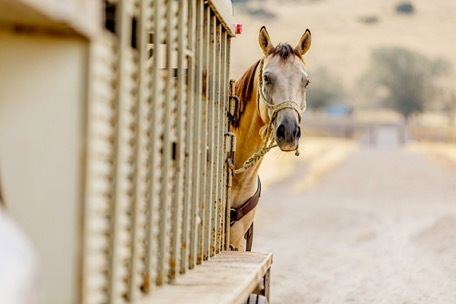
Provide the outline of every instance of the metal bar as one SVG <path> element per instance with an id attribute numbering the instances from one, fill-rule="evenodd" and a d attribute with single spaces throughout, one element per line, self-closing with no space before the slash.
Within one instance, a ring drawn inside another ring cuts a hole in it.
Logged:
<path id="1" fill-rule="evenodd" d="M 207 78 L 208 80 L 208 102 L 207 100 L 208 108 L 208 153 L 207 168 L 208 172 L 206 178 L 207 183 L 206 186 L 206 198 L 207 206 L 205 215 L 206 227 L 205 235 L 206 239 L 204 257 L 206 259 L 213 255 L 214 249 L 214 243 L 215 237 L 213 237 L 215 230 L 212 214 L 213 213 L 214 197 L 213 185 L 214 181 L 214 169 L 213 158 L 215 157 L 214 150 L 215 141 L 214 140 L 214 133 L 215 123 L 214 119 L 215 97 L 215 34 L 215 16 L 209 8 L 208 19 L 209 34 L 208 45 L 208 49 L 209 57 Z"/>
<path id="2" fill-rule="evenodd" d="M 213 192 L 212 196 L 213 208 L 213 224 L 212 239 L 211 256 L 215 255 L 219 250 L 219 240 L 220 210 L 219 206 L 220 184 L 219 180 L 220 178 L 220 161 L 219 152 L 221 147 L 220 144 L 220 134 L 224 127 L 220 125 L 220 114 L 219 112 L 221 95 L 220 86 L 221 81 L 220 74 L 221 70 L 220 59 L 220 44 L 221 26 L 217 18 L 214 16 L 213 20 L 214 24 L 214 34 L 213 38 L 214 44 L 214 73 L 213 77 L 214 85 L 214 98 L 213 103 L 214 111 L 213 115 L 214 121 L 214 141 L 212 149 L 213 151 L 212 164 L 214 169 L 213 180 Z"/>
<path id="3" fill-rule="evenodd" d="M 202 234 L 203 228 L 202 215 L 203 201 L 204 197 L 202 194 L 203 184 L 202 156 L 203 158 L 203 130 L 202 126 L 204 118 L 203 107 L 203 65 L 204 59 L 203 55 L 204 43 L 204 5 L 203 1 L 196 1 L 195 18 L 195 47 L 194 51 L 195 57 L 195 80 L 194 85 L 195 113 L 194 117 L 195 121 L 194 133 L 193 152 L 194 157 L 192 174 L 193 178 L 193 193 L 194 197 L 191 208 L 191 220 L 189 266 L 191 270 L 198 262 L 201 263 L 202 257 Z"/>
<path id="4" fill-rule="evenodd" d="M 153 42 L 154 52 L 150 61 L 151 65 L 150 68 L 152 80 L 151 88 L 152 92 L 151 105 L 151 119 L 152 123 L 150 128 L 151 144 L 150 157 L 151 155 L 151 167 L 149 171 L 149 177 L 151 181 L 149 198 L 147 206 L 149 207 L 149 219 L 147 227 L 147 247 L 146 262 L 148 274 L 145 277 L 143 288 L 147 293 L 151 290 L 152 286 L 156 284 L 158 273 L 159 238 L 160 220 L 160 195 L 162 186 L 162 180 L 161 178 L 163 169 L 162 165 L 163 133 L 163 127 L 162 120 L 164 108 L 164 94 L 163 89 L 164 83 L 164 78 L 162 68 L 162 64 L 164 60 L 164 50 L 159 45 L 162 36 L 165 30 L 166 22 L 165 7 L 164 0 L 157 0 L 153 2 L 153 11 L 152 29 L 155 33 Z"/>
<path id="5" fill-rule="evenodd" d="M 138 75 L 138 83 L 139 87 L 137 113 L 136 144 L 136 149 L 135 154 L 136 158 L 134 191 L 135 195 L 133 207 L 132 252 L 131 261 L 129 294 L 128 297 L 131 302 L 139 299 L 141 294 L 141 288 L 144 281 L 145 271 L 144 256 L 145 252 L 146 212 L 146 202 L 149 196 L 148 189 L 150 189 L 150 178 L 148 178 L 148 172 L 150 169 L 151 156 L 147 153 L 151 147 L 151 139 L 148 132 L 151 126 L 150 113 L 150 79 L 147 69 L 148 54 L 147 50 L 148 36 L 148 29 L 147 25 L 151 7 L 151 0 L 142 0 L 138 9 L 138 25 L 136 31 L 139 54 Z"/>
<path id="6" fill-rule="evenodd" d="M 163 171 L 162 162 L 163 136 L 164 128 L 162 123 L 164 106 L 164 78 L 161 64 L 164 62 L 164 50 L 159 46 L 161 38 L 165 30 L 166 22 L 166 13 L 164 0 L 156 0 L 152 2 L 153 6 L 152 10 L 153 14 L 151 24 L 154 34 L 152 43 L 154 47 L 154 52 L 150 62 L 151 84 L 152 97 L 150 101 L 151 107 L 150 119 L 152 123 L 150 129 L 151 142 L 149 175 L 150 183 L 147 206 L 149 215 L 146 234 L 147 246 L 146 260 L 147 272 L 144 279 L 143 290 L 149 292 L 156 283 L 158 274 L 159 237 L 160 219 L 160 193 L 163 186 L 161 177 Z"/>
<path id="7" fill-rule="evenodd" d="M 195 59 L 191 56 L 187 56 L 188 76 L 186 85 L 187 107 L 186 128 L 188 131 L 186 138 L 185 153 L 186 157 L 185 161 L 184 192 L 184 206 L 183 211 L 182 238 L 180 252 L 181 256 L 180 273 L 185 273 L 189 265 L 189 252 L 191 247 L 190 240 L 190 233 L 195 230 L 190 226 L 197 223 L 191 219 L 196 216 L 192 211 L 193 202 L 197 200 L 196 192 L 192 191 L 193 187 L 193 164 L 196 157 L 194 157 L 194 138 L 197 134 L 194 130 L 196 122 L 195 117 L 196 106 L 194 90 L 195 76 Z M 195 48 L 195 17 L 194 15 L 196 10 L 195 1 L 189 1 L 187 9 L 187 45 L 193 55 Z"/>
<path id="8" fill-rule="evenodd" d="M 202 149 L 200 167 L 201 165 L 200 196 L 200 212 L 199 216 L 202 223 L 200 227 L 199 241 L 199 247 L 197 259 L 197 263 L 201 264 L 205 256 L 207 260 L 206 248 L 208 248 L 207 239 L 207 233 L 205 233 L 208 229 L 210 223 L 207 220 L 205 215 L 208 208 L 209 210 L 206 192 L 207 192 L 206 184 L 208 148 L 207 147 L 207 136 L 208 132 L 207 128 L 208 114 L 208 84 L 209 62 L 210 17 L 210 9 L 205 3 L 204 7 L 203 20 L 204 23 L 203 28 L 203 56 L 202 61 L 203 65 L 202 76 L 202 96 L 201 100 L 202 104 L 201 129 L 201 147 Z"/>
<path id="9" fill-rule="evenodd" d="M 127 286 L 126 282 L 129 264 L 127 262 L 131 253 L 130 248 L 126 244 L 130 241 L 129 226 L 131 224 L 130 211 L 132 201 L 131 192 L 132 182 L 129 176 L 132 172 L 134 161 L 132 158 L 132 135 L 131 128 L 133 112 L 132 104 L 134 97 L 130 95 L 133 90 L 131 81 L 133 77 L 130 73 L 134 72 L 134 59 L 130 49 L 131 33 L 131 18 L 128 14 L 129 2 L 122 2 L 118 4 L 116 20 L 116 32 L 119 36 L 120 46 L 119 54 L 120 58 L 119 64 L 120 70 L 119 87 L 117 103 L 116 153 L 115 157 L 116 167 L 115 174 L 114 201 L 112 217 L 111 236 L 111 242 L 109 295 L 109 302 L 114 303 L 124 302 L 124 296 L 127 292 Z"/>
<path id="10" fill-rule="evenodd" d="M 225 199 L 226 197 L 225 207 L 226 205 L 225 220 L 226 223 L 225 228 L 225 250 L 229 250 L 230 244 L 230 209 L 231 197 L 232 181 L 233 175 L 231 170 L 228 165 L 228 159 L 231 163 L 234 162 L 234 157 L 233 153 L 235 146 L 234 139 L 231 143 L 231 146 L 229 150 L 227 148 L 227 153 L 225 165 L 225 169 L 227 177 L 226 180 L 226 192 Z M 229 97 L 228 108 L 231 113 L 235 113 L 236 103 L 236 99 L 231 97 L 235 95 L 235 81 L 230 79 L 229 86 Z M 226 55 L 227 57 L 227 77 L 229 74 L 229 45 L 230 41 L 228 37 L 227 44 L 228 46 Z M 228 125 L 228 131 L 231 132 L 231 125 Z"/>
<path id="11" fill-rule="evenodd" d="M 89 88 L 87 109 L 86 164 L 84 175 L 84 200 L 83 207 L 84 211 L 83 230 L 82 278 L 79 296 L 76 303 L 93 304 L 108 301 L 107 287 L 109 280 L 108 276 L 109 262 L 108 258 L 109 244 L 108 234 L 110 229 L 110 212 L 113 200 L 112 191 L 113 187 L 114 163 L 113 159 L 114 149 L 113 139 L 115 132 L 113 119 L 115 114 L 114 105 L 116 98 L 115 87 L 118 75 L 115 68 L 117 61 L 117 50 L 115 41 L 111 35 L 104 35 L 91 43 L 89 59 Z"/>
<path id="12" fill-rule="evenodd" d="M 178 36 L 177 59 L 177 111 L 176 120 L 177 134 L 175 154 L 175 160 L 176 170 L 175 183 L 173 191 L 174 195 L 174 199 L 172 217 L 172 231 L 171 236 L 172 240 L 170 258 L 170 270 L 169 277 L 171 280 L 175 279 L 176 274 L 179 270 L 180 260 L 180 250 L 182 243 L 182 218 L 184 194 L 184 173 L 186 142 L 185 140 L 186 132 L 185 124 L 186 120 L 185 114 L 187 109 L 186 104 L 187 103 L 185 83 L 186 69 L 185 70 L 186 59 L 185 50 L 187 47 L 186 37 L 187 33 L 186 5 L 184 0 L 179 0 L 178 5 L 178 26 L 177 30 Z M 190 192 L 184 195 L 190 196 Z"/>
<path id="13" fill-rule="evenodd" d="M 167 282 L 168 273 L 169 269 L 171 232 L 171 214 L 173 173 L 174 173 L 172 160 L 173 146 L 173 132 L 172 130 L 174 96 L 173 82 L 174 78 L 169 77 L 172 71 L 172 55 L 175 48 L 173 44 L 174 14 L 173 1 L 166 1 L 166 35 L 168 44 L 166 46 L 166 65 L 165 104 L 165 109 L 163 117 L 164 121 L 163 159 L 162 186 L 160 194 L 160 211 L 159 246 L 157 272 L 157 285 L 161 285 Z"/>
<path id="14" fill-rule="evenodd" d="M 226 3 L 230 3 L 229 2 L 221 0 L 208 0 L 208 2 L 211 7 L 216 15 L 222 23 L 225 29 L 228 33 L 231 36 L 235 36 L 236 32 L 236 27 L 237 23 L 233 16 L 233 11 L 231 6 Z"/>
<path id="15" fill-rule="evenodd" d="M 220 71 L 221 81 L 220 86 L 221 96 L 219 109 L 220 113 L 220 124 L 222 127 L 220 134 L 220 140 L 219 145 L 221 148 L 218 156 L 220 164 L 220 176 L 219 180 L 220 194 L 219 204 L 220 208 L 219 216 L 220 220 L 219 233 L 219 251 L 224 250 L 225 238 L 225 227 L 226 199 L 225 195 L 226 186 L 225 181 L 226 181 L 225 158 L 225 146 L 224 133 L 228 131 L 228 128 L 226 116 L 226 109 L 228 97 L 227 95 L 228 81 L 226 73 L 226 41 L 227 33 L 222 28 L 221 37 L 220 53 L 221 73 Z"/>

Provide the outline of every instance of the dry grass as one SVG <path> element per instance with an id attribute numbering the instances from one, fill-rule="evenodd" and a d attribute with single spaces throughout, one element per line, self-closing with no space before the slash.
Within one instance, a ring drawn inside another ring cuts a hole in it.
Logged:
<path id="1" fill-rule="evenodd" d="M 456 143 L 456 128 L 447 126 L 448 127 L 442 126 L 409 126 L 408 131 L 412 138 L 419 141 L 437 142 L 446 143 Z"/>
<path id="2" fill-rule="evenodd" d="M 424 142 L 411 142 L 406 145 L 405 150 L 409 152 L 416 153 L 424 154 L 425 155 L 434 161 L 447 168 L 452 170 L 456 170 L 456 143 L 446 143 Z"/>
<path id="3" fill-rule="evenodd" d="M 373 1 L 358 0 L 292 1 L 265 0 L 255 2 L 257 6 L 272 11 L 276 15 L 276 19 L 254 19 L 249 15 L 245 15 L 246 9 L 241 5 L 235 7 L 236 19 L 243 24 L 243 33 L 232 41 L 232 77 L 236 78 L 256 60 L 262 56 L 258 44 L 258 31 L 262 25 L 266 25 L 274 43 L 285 42 L 295 45 L 307 27 L 312 31 L 312 46 L 306 58 L 310 74 L 320 66 L 329 67 L 350 90 L 355 84 L 367 66 L 370 52 L 374 48 L 382 46 L 399 46 L 409 48 L 422 53 L 430 57 L 440 56 L 446 58 L 456 67 L 456 41 L 453 36 L 456 31 L 456 21 L 454 17 L 456 10 L 456 0 L 412 0 L 416 8 L 416 13 L 412 15 L 402 15 L 396 14 L 394 8 L 398 1 L 392 0 L 379 0 Z M 379 22 L 367 24 L 359 20 L 367 16 L 375 16 Z"/>

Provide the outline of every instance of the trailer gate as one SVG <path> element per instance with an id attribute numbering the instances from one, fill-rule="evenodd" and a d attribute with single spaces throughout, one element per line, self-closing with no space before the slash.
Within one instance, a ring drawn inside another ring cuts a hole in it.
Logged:
<path id="1" fill-rule="evenodd" d="M 143 0 L 112 0 L 103 2 L 66 0 L 65 5 L 49 0 L 43 2 L 0 0 L 0 8 L 24 12 L 12 20 L 0 14 L 5 25 L 0 30 L 0 43 L 9 42 L 11 52 L 0 52 L 0 58 L 28 47 L 27 42 L 35 39 L 39 41 L 37 50 L 27 52 L 32 56 L 37 53 L 36 59 L 53 63 L 54 58 L 45 56 L 48 47 L 68 56 L 66 60 L 77 60 L 80 66 L 64 69 L 61 64 L 50 69 L 45 80 L 41 80 L 39 73 L 12 87 L 4 96 L 23 101 L 18 113 L 27 112 L 31 104 L 38 102 L 50 108 L 41 118 L 47 120 L 59 114 L 55 127 L 59 137 L 72 144 L 60 146 L 56 141 L 58 136 L 39 143 L 26 140 L 36 134 L 22 130 L 35 127 L 37 131 L 50 132 L 48 127 L 24 114 L 24 119 L 7 120 L 7 116 L 13 112 L 8 102 L 0 99 L 0 115 L 9 131 L 0 133 L 0 173 L 7 204 L 34 242 L 43 261 L 44 283 L 49 303 L 151 303 L 175 303 L 181 296 L 189 303 L 242 303 L 268 272 L 272 259 L 270 254 L 223 252 L 229 250 L 229 187 L 231 176 L 225 159 L 233 153 L 225 142 L 228 124 L 225 112 L 229 109 L 230 89 L 229 83 L 230 43 L 236 29 L 229 1 Z M 66 79 L 65 86 L 77 88 L 77 96 L 68 99 L 64 91 L 54 95 L 44 94 L 40 100 L 18 94 L 17 87 L 33 92 L 47 80 L 51 88 L 53 79 Z M 48 238 L 43 239 L 39 227 L 28 221 L 31 196 L 44 207 L 36 213 L 37 218 L 45 219 L 47 210 L 59 209 L 53 214 L 61 218 L 60 226 L 50 223 L 41 224 L 50 231 Z M 24 144 L 14 136 L 7 136 L 12 130 L 27 143 L 26 147 L 37 164 L 36 168 L 27 167 L 13 151 Z M 50 173 L 51 178 L 23 182 L 25 176 L 36 176 L 58 159 L 64 159 L 61 169 Z M 57 261 L 59 246 L 55 242 L 71 242 L 69 253 Z M 40 12 L 45 21 L 33 19 L 27 10 Z M 60 112 L 51 106 L 64 102 L 70 105 Z M 3 84 L 8 85 L 8 71 L 0 71 Z M 41 190 L 42 185 L 59 193 L 58 197 Z M 55 47 L 59 40 L 69 41 L 70 46 Z M 22 191 L 28 191 L 30 195 L 16 195 L 18 182 Z M 34 66 L 20 66 L 25 76 Z M 11 62 L 12 68 L 23 63 L 19 57 Z M 46 271 L 51 266 L 60 268 L 59 272 Z M 49 157 L 47 142 L 55 155 Z M 103 14 L 106 27 L 100 28 Z M 89 11 L 93 17 L 84 19 Z M 195 267 L 199 269 L 182 275 Z"/>

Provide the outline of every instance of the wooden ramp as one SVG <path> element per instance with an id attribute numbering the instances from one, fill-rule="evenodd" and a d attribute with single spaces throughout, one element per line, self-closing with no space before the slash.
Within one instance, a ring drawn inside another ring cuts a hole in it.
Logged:
<path id="1" fill-rule="evenodd" d="M 268 297 L 269 287 L 269 270 L 272 263 L 272 253 L 239 252 L 229 251 L 225 251 L 182 276 L 178 277 L 175 281 L 170 284 L 153 291 L 151 296 L 143 299 L 139 304 L 153 303 L 168 304 L 183 303 L 212 304 L 245 303 L 250 293 L 252 293 L 258 285 L 264 284 L 265 295 Z"/>

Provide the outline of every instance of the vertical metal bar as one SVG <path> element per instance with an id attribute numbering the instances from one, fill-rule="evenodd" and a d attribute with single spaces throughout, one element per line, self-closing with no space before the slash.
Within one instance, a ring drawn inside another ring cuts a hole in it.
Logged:
<path id="1" fill-rule="evenodd" d="M 119 64 L 120 68 L 119 89 L 117 106 L 116 159 L 115 184 L 114 195 L 115 195 L 112 218 L 113 218 L 111 230 L 110 282 L 109 289 L 109 302 L 114 303 L 123 302 L 127 291 L 127 285 L 126 285 L 128 269 L 129 265 L 127 261 L 131 254 L 131 248 L 128 247 L 130 237 L 132 190 L 132 182 L 131 178 L 134 162 L 132 155 L 134 142 L 132 141 L 133 121 L 134 110 L 132 102 L 136 98 L 130 94 L 134 91 L 132 81 L 135 70 L 135 65 L 133 55 L 130 49 L 131 33 L 131 15 L 129 15 L 129 6 L 132 2 L 119 2 L 116 19 L 116 33 L 118 34 L 120 42 L 120 60 Z"/>
<path id="2" fill-rule="evenodd" d="M 195 139 L 193 145 L 194 164 L 193 165 L 193 190 L 194 198 L 192 203 L 191 214 L 190 248 L 189 263 L 189 268 L 193 268 L 197 263 L 200 264 L 202 260 L 202 234 L 204 223 L 202 220 L 204 196 L 202 190 L 204 187 L 203 168 L 202 161 L 205 144 L 203 142 L 203 125 L 204 118 L 203 103 L 203 75 L 205 58 L 203 53 L 204 47 L 204 2 L 202 1 L 196 1 L 195 24 L 195 48 L 194 52 L 195 64 L 195 83 L 194 87 L 195 101 L 195 130 L 194 128 Z"/>
<path id="3" fill-rule="evenodd" d="M 114 125 L 116 92 L 118 75 L 117 70 L 117 46 L 112 36 L 103 35 L 91 44 L 89 67 L 89 92 L 87 109 L 86 164 L 85 172 L 83 240 L 82 269 L 81 291 L 76 302 L 86 304 L 94 304 L 108 301 L 109 269 L 110 265 L 109 256 L 110 240 L 108 236 L 111 228 L 111 212 L 113 204 L 112 190 L 114 186 L 112 176 L 114 175 L 115 153 L 114 139 L 115 133 Z"/>
<path id="4" fill-rule="evenodd" d="M 227 177 L 226 194 L 226 215 L 225 222 L 226 220 L 225 231 L 225 250 L 229 250 L 230 242 L 230 214 L 229 210 L 230 210 L 231 197 L 232 175 L 230 168 L 226 164 L 228 179 Z M 230 72 L 231 46 L 231 37 L 227 35 L 226 48 L 226 71 L 227 79 L 229 79 Z M 230 80 L 229 93 L 233 95 L 235 94 L 234 85 L 234 81 L 232 85 Z M 231 103 L 227 106 L 231 108 Z M 233 87 L 231 90 L 231 86 Z"/>
<path id="5" fill-rule="evenodd" d="M 148 214 L 148 222 L 146 226 L 146 235 L 147 245 L 146 260 L 147 272 L 144 279 L 143 290 L 149 292 L 154 284 L 156 284 L 158 272 L 158 266 L 159 244 L 158 245 L 160 222 L 160 196 L 162 185 L 161 177 L 162 173 L 163 126 L 162 122 L 164 101 L 163 82 L 163 72 L 161 66 L 163 59 L 163 52 L 161 45 L 163 34 L 166 24 L 165 5 L 164 0 L 154 0 L 152 10 L 152 51 L 151 66 L 148 68 L 151 74 L 151 84 L 150 117 L 151 121 L 150 130 L 151 143 L 150 150 L 150 162 L 149 173 L 150 187 L 147 194 L 148 200 L 146 205 Z"/>
<path id="6" fill-rule="evenodd" d="M 219 214 L 220 222 L 218 234 L 219 234 L 219 251 L 222 251 L 224 246 L 223 231 L 224 233 L 225 205 L 225 200 L 224 196 L 225 188 L 225 158 L 224 135 L 227 130 L 226 121 L 226 113 L 225 109 L 227 102 L 227 81 L 225 75 L 225 45 L 225 39 L 224 39 L 226 32 L 222 26 L 221 30 L 220 45 L 220 56 L 221 70 L 220 74 L 221 80 L 220 88 L 221 94 L 221 100 L 219 108 L 220 122 L 221 129 L 220 132 L 219 144 L 220 148 L 219 155 L 219 170 L 220 174 L 219 179 L 219 187 L 220 191 L 219 200 L 219 207 L 220 211 Z"/>
<path id="7" fill-rule="evenodd" d="M 160 212 L 159 245 L 157 275 L 157 285 L 161 285 L 166 282 L 169 268 L 170 250 L 171 214 L 173 171 L 173 161 L 172 157 L 173 149 L 173 126 L 172 122 L 173 118 L 174 91 L 172 73 L 172 58 L 174 47 L 173 33 L 174 25 L 173 23 L 174 15 L 173 1 L 167 1 L 166 12 L 166 66 L 165 71 L 166 75 L 165 94 L 165 109 L 163 117 L 164 121 L 163 159 L 162 186 L 160 194 Z"/>
<path id="8" fill-rule="evenodd" d="M 228 97 L 227 95 L 228 81 L 226 73 L 226 32 L 222 27 L 221 38 L 220 56 L 221 68 L 221 81 L 220 88 L 222 95 L 219 109 L 220 113 L 220 125 L 222 126 L 220 134 L 220 147 L 221 147 L 219 155 L 220 169 L 219 185 L 220 189 L 219 204 L 220 208 L 219 215 L 220 220 L 219 233 L 219 251 L 224 250 L 225 236 L 225 223 L 226 201 L 225 192 L 226 188 L 225 181 L 226 183 L 225 156 L 225 148 L 224 133 L 228 131 L 226 115 L 226 109 Z"/>
<path id="9" fill-rule="evenodd" d="M 186 161 L 185 159 L 184 196 L 183 221 L 182 228 L 181 255 L 180 272 L 184 273 L 188 267 L 189 263 L 189 251 L 191 247 L 190 240 L 190 234 L 193 230 L 191 226 L 194 224 L 192 220 L 194 216 L 192 205 L 197 200 L 196 192 L 192 191 L 193 187 L 193 162 L 197 159 L 194 155 L 194 138 L 197 134 L 194 130 L 196 122 L 195 117 L 196 106 L 194 90 L 195 76 L 195 62 L 194 58 L 195 44 L 195 1 L 189 1 L 187 9 L 187 50 L 190 54 L 187 54 L 187 77 L 186 84 L 187 106 L 186 126 L 187 132 L 185 149 Z"/>
<path id="10" fill-rule="evenodd" d="M 174 197 L 172 219 L 172 231 L 171 236 L 172 240 L 170 258 L 170 270 L 169 277 L 171 280 L 175 278 L 180 264 L 180 250 L 182 239 L 182 220 L 184 189 L 184 172 L 186 143 L 185 138 L 186 134 L 185 125 L 186 121 L 185 114 L 187 109 L 186 105 L 187 101 L 185 86 L 185 77 L 188 71 L 185 69 L 186 59 L 186 51 L 187 45 L 186 38 L 187 32 L 186 27 L 187 23 L 186 6 L 184 0 L 179 0 L 178 5 L 178 22 L 177 33 L 178 37 L 177 52 L 177 116 L 176 118 L 177 136 L 175 144 L 175 156 L 176 172 L 174 190 L 173 188 Z M 189 196 L 189 193 L 184 194 Z"/>
<path id="11" fill-rule="evenodd" d="M 215 83 L 215 16 L 209 7 L 208 10 L 208 25 L 209 29 L 208 33 L 209 37 L 208 42 L 208 71 L 207 75 L 208 89 L 208 98 L 207 102 L 208 108 L 208 125 L 207 129 L 208 133 L 208 157 L 206 165 L 207 166 L 206 187 L 206 207 L 205 218 L 206 226 L 205 235 L 206 241 L 204 249 L 204 259 L 208 259 L 212 254 L 212 248 L 214 245 L 212 236 L 214 232 L 214 222 L 212 217 L 214 197 L 213 196 L 214 168 L 213 164 L 214 150 L 214 129 L 215 125 L 214 118 Z"/>
<path id="12" fill-rule="evenodd" d="M 147 63 L 148 59 L 147 44 L 149 39 L 147 25 L 151 7 L 150 0 L 142 0 L 138 9 L 138 22 L 136 31 L 137 35 L 137 46 L 139 58 L 137 84 L 139 88 L 137 109 L 136 150 L 134 154 L 136 158 L 135 166 L 133 214 L 132 241 L 132 250 L 129 286 L 129 293 L 128 297 L 131 302 L 139 299 L 141 287 L 145 273 L 144 257 L 145 251 L 145 225 L 147 190 L 150 186 L 149 179 L 147 178 L 150 167 L 150 156 L 148 152 L 150 145 L 149 131 L 151 122 L 149 118 L 150 112 L 150 108 L 148 102 L 150 99 L 150 78 L 147 72 Z"/>
<path id="13" fill-rule="evenodd" d="M 203 24 L 203 51 L 202 90 L 201 103 L 202 101 L 201 132 L 201 147 L 202 149 L 200 167 L 201 165 L 200 196 L 200 208 L 199 217 L 202 222 L 198 239 L 199 247 L 197 259 L 197 263 L 200 264 L 207 256 L 206 252 L 208 247 L 207 240 L 207 231 L 210 227 L 210 223 L 206 217 L 206 210 L 209 209 L 206 192 L 207 192 L 206 182 L 207 170 L 207 161 L 208 153 L 207 149 L 208 137 L 207 138 L 208 131 L 207 127 L 208 115 L 208 106 L 209 100 L 208 93 L 209 55 L 210 23 L 210 9 L 207 4 L 204 4 Z"/>
<path id="14" fill-rule="evenodd" d="M 214 110 L 213 115 L 214 129 L 212 151 L 213 180 L 212 195 L 213 210 L 212 219 L 213 226 L 212 233 L 212 237 L 211 256 L 215 255 L 218 251 L 219 245 L 219 222 L 220 224 L 219 214 L 220 210 L 219 205 L 219 190 L 220 184 L 219 180 L 220 176 L 220 161 L 219 152 L 221 147 L 220 144 L 220 133 L 223 128 L 221 125 L 219 109 L 221 102 L 221 97 L 220 84 L 221 80 L 220 75 L 221 70 L 220 59 L 220 40 L 221 24 L 215 16 L 213 18 L 214 26 L 213 46 L 214 58 L 214 71 L 213 78 L 214 96 L 213 103 Z"/>

